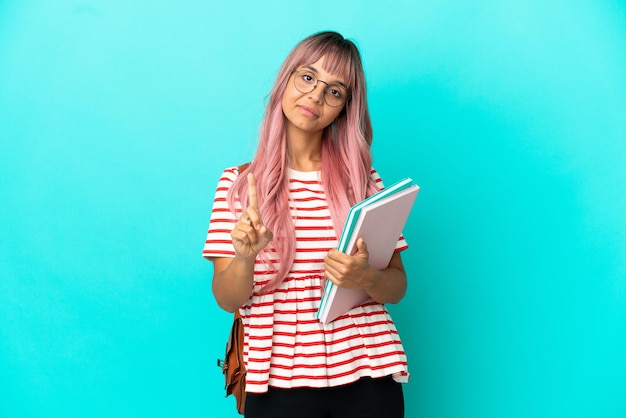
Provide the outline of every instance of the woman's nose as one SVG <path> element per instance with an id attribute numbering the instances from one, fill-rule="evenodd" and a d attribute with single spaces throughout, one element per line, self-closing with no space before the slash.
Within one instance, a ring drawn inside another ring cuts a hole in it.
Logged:
<path id="1" fill-rule="evenodd" d="M 325 89 L 326 86 L 322 83 L 318 82 L 314 89 L 310 92 L 310 97 L 314 99 L 316 101 L 321 104 L 324 101 Z"/>

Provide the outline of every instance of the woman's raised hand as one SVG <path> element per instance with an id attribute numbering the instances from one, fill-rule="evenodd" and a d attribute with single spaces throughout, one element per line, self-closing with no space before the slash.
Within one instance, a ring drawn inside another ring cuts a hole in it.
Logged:
<path id="1" fill-rule="evenodd" d="M 273 234 L 262 222 L 258 206 L 255 175 L 251 172 L 247 174 L 248 188 L 248 206 L 245 210 L 240 218 L 236 223 L 231 235 L 232 240 L 236 253 L 240 256 L 246 258 L 256 258 L 257 254 L 272 240 Z"/>

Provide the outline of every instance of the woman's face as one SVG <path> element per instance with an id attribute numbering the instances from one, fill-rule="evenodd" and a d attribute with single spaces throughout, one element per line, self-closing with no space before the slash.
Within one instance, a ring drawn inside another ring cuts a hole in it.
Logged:
<path id="1" fill-rule="evenodd" d="M 346 74 L 330 74 L 324 70 L 325 57 L 321 57 L 317 62 L 297 68 L 298 72 L 292 73 L 282 99 L 282 109 L 287 121 L 287 133 L 321 134 L 324 128 L 331 124 L 341 112 L 345 106 L 345 100 L 348 94 L 345 86 Z M 316 78 L 318 83 L 310 92 L 304 93 L 301 90 L 307 90 L 301 86 L 309 83 L 311 88 L 315 83 Z M 300 91 L 296 86 L 294 77 L 299 77 Z M 340 102 L 339 97 L 343 98 L 343 103 L 334 107 L 327 103 L 336 104 Z"/>

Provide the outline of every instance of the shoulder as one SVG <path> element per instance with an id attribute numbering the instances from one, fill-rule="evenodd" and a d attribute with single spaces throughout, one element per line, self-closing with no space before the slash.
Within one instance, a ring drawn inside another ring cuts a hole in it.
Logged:
<path id="1" fill-rule="evenodd" d="M 370 178 L 375 184 L 378 189 L 381 190 L 384 188 L 384 183 L 383 185 L 382 179 L 377 171 L 373 168 L 372 167 L 370 175 Z"/>
<path id="2" fill-rule="evenodd" d="M 240 173 L 238 166 L 232 166 L 224 169 L 221 174 L 218 181 L 217 185 L 216 196 L 223 199 L 228 194 L 230 190 L 233 186 Z"/>
<path id="3" fill-rule="evenodd" d="M 225 168 L 222 173 L 220 177 L 220 181 L 227 181 L 234 182 L 235 179 L 239 176 L 241 172 L 245 171 L 247 168 L 249 164 L 242 164 L 244 165 L 237 166 L 233 166 Z"/>
<path id="4" fill-rule="evenodd" d="M 224 169 L 219 178 L 218 183 L 218 190 L 220 189 L 229 188 L 238 176 L 237 167 L 229 167 Z"/>

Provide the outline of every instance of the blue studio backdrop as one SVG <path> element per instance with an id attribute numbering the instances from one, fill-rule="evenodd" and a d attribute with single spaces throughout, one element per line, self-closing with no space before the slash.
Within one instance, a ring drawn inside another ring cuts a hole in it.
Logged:
<path id="1" fill-rule="evenodd" d="M 212 265 L 200 258 L 215 188 L 222 169 L 251 159 L 266 98 L 282 60 L 300 39 L 319 30 L 334 29 L 355 40 L 362 50 L 374 128 L 374 164 L 388 184 L 410 175 L 422 188 L 404 233 L 411 247 L 404 255 L 410 286 L 404 301 L 390 307 L 408 352 L 411 380 L 405 387 L 407 417 L 457 418 L 625 417 L 626 411 L 626 53 L 626 5 L 618 0 L 405 1 L 231 2 L 183 1 L 1 0 L 0 15 L 0 416 L 9 418 L 148 417 L 237 417 L 233 398 L 224 399 L 222 377 L 215 360 L 222 355 L 232 315 L 219 310 L 211 294 Z"/>

